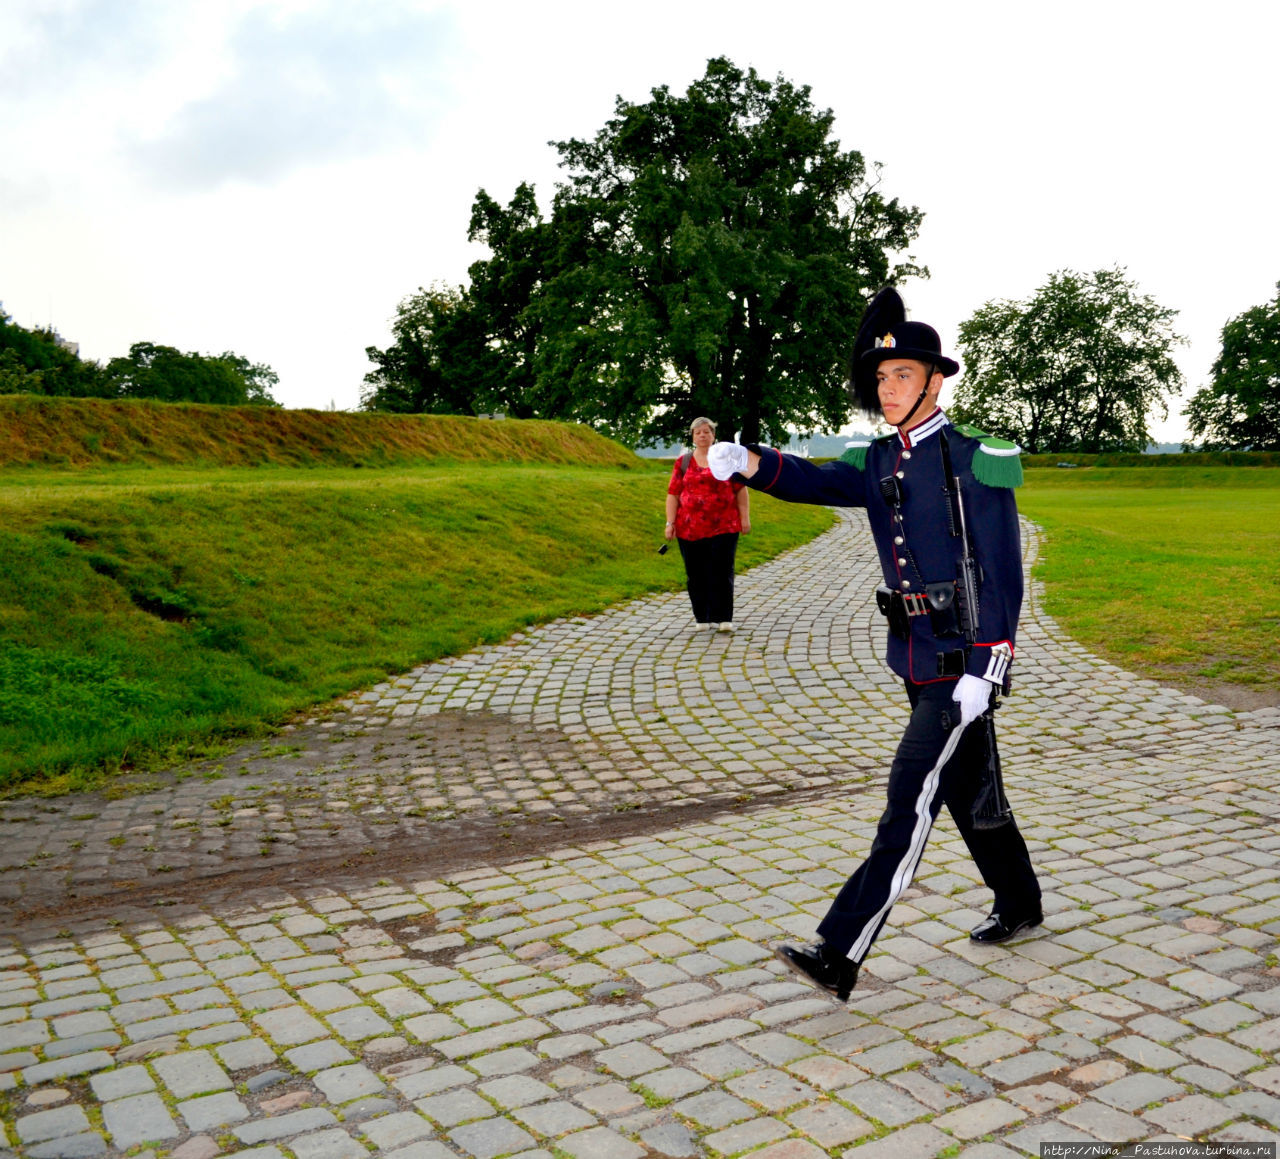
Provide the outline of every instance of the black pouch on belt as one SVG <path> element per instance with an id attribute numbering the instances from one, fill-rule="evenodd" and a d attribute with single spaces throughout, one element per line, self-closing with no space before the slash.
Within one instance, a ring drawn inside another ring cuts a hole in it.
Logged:
<path id="1" fill-rule="evenodd" d="M 882 615 L 887 616 L 889 629 L 892 635 L 901 640 L 908 640 L 910 636 L 909 619 L 902 594 L 881 583 L 876 590 L 877 606 Z"/>
<path id="2" fill-rule="evenodd" d="M 929 606 L 929 616 L 933 635 L 937 638 L 954 638 L 960 636 L 962 632 L 956 600 L 956 584 L 952 580 L 926 584 L 925 590 Z"/>

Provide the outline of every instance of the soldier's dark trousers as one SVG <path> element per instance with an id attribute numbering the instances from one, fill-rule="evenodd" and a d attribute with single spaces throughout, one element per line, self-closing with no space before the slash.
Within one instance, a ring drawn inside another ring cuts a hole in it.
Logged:
<path id="1" fill-rule="evenodd" d="M 736 551 L 739 535 L 735 532 L 694 539 L 679 539 L 678 543 L 685 564 L 689 596 L 695 620 L 700 623 L 724 623 L 733 621 L 734 607 L 734 570 Z"/>
<path id="2" fill-rule="evenodd" d="M 939 771 L 935 767 L 949 736 L 948 722 L 958 720 L 959 706 L 952 700 L 953 680 L 922 685 L 906 684 L 913 712 L 890 769 L 887 805 L 868 856 L 842 888 L 817 930 L 826 943 L 858 963 L 865 958 L 891 909 L 913 878 L 942 803 L 946 804 L 986 885 L 995 893 L 994 910 L 1008 914 L 1039 907 L 1040 890 L 1024 840 L 1014 821 L 995 829 L 976 830 L 969 816 L 985 757 L 983 729 L 975 723 L 967 729 L 952 756 Z"/>

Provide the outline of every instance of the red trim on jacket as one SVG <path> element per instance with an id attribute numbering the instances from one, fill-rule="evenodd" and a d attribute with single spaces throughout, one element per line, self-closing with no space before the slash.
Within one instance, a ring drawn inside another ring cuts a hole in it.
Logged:
<path id="1" fill-rule="evenodd" d="M 777 469 L 773 478 L 770 482 L 759 489 L 767 491 L 771 489 L 776 483 L 780 477 L 783 466 L 783 459 L 782 452 L 776 448 L 772 448 L 777 456 Z"/>

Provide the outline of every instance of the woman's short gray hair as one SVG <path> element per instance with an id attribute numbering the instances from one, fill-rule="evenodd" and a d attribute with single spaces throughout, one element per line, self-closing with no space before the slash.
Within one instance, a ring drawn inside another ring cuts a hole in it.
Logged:
<path id="1" fill-rule="evenodd" d="M 700 416 L 692 420 L 689 429 L 691 435 L 695 432 L 698 427 L 704 425 L 709 426 L 713 434 L 716 432 L 716 423 L 709 418 Z"/>

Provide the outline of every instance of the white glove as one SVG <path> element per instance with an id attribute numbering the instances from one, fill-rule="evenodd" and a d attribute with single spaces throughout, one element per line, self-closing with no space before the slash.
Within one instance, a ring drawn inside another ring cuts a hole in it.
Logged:
<path id="1" fill-rule="evenodd" d="M 749 464 L 747 448 L 737 443 L 717 442 L 708 449 L 707 455 L 709 470 L 718 481 L 727 481 L 736 473 L 745 471 Z"/>
<path id="2" fill-rule="evenodd" d="M 964 674 L 958 681 L 953 692 L 953 700 L 959 704 L 961 716 L 961 728 L 965 727 L 985 712 L 989 706 L 994 685 L 980 677 Z"/>

